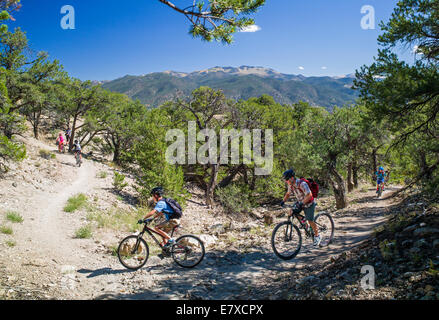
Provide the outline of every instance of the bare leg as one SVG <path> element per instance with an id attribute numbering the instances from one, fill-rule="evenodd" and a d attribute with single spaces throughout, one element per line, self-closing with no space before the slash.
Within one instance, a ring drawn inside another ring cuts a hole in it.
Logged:
<path id="1" fill-rule="evenodd" d="M 153 228 L 156 232 L 160 234 L 160 235 L 163 239 L 163 245 L 165 245 L 168 239 L 169 240 L 170 238 L 167 233 L 166 233 L 162 230 L 156 227 L 154 228 Z"/>
<path id="2" fill-rule="evenodd" d="M 318 228 L 316 224 L 314 223 L 316 222 L 309 221 L 308 222 L 312 228 L 314 232 L 314 235 L 316 236 L 320 235 L 318 233 Z"/>

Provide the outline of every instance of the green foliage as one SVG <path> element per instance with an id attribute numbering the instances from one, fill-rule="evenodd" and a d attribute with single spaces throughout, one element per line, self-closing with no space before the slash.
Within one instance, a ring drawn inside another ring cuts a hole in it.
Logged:
<path id="1" fill-rule="evenodd" d="M 88 239 L 92 237 L 92 230 L 90 225 L 86 225 L 86 226 L 79 228 L 75 233 L 75 238 L 82 239 Z"/>
<path id="2" fill-rule="evenodd" d="M 359 89 L 361 98 L 365 103 L 374 119 L 385 123 L 387 127 L 393 136 L 393 142 L 390 146 L 393 162 L 397 165 L 396 176 L 400 181 L 404 176 L 414 183 L 420 179 L 430 191 L 436 191 L 439 174 L 439 163 L 438 159 L 439 149 L 439 123 L 438 119 L 439 105 L 439 72 L 437 66 L 439 59 L 439 25 L 438 21 L 439 11 L 437 1 L 427 0 L 404 0 L 398 2 L 390 20 L 381 26 L 384 32 L 378 39 L 383 48 L 379 51 L 374 63 L 369 66 L 364 66 L 357 73 L 357 80 L 354 85 Z M 406 62 L 398 56 L 396 47 L 417 45 L 415 64 L 411 64 Z"/>
<path id="3" fill-rule="evenodd" d="M 5 136 L 0 135 L 0 172 L 5 172 L 9 170 L 8 164 L 7 166 L 8 161 L 20 161 L 24 159 L 26 155 L 26 150 L 24 146 L 20 144 L 13 142 Z"/>
<path id="4" fill-rule="evenodd" d="M 125 187 L 128 186 L 128 183 L 124 182 L 125 178 L 126 177 L 122 174 L 119 174 L 116 170 L 114 173 L 113 182 L 113 186 L 116 191 L 121 192 L 122 192 Z"/>
<path id="5" fill-rule="evenodd" d="M 16 246 L 16 242 L 14 241 L 8 240 L 7 242 L 6 240 L 6 245 L 11 248 Z"/>
<path id="6" fill-rule="evenodd" d="M 85 207 L 87 203 L 87 197 L 85 194 L 79 193 L 81 194 L 78 194 L 69 198 L 67 202 L 67 204 L 64 208 L 64 211 L 70 213 Z"/>
<path id="7" fill-rule="evenodd" d="M 251 74 L 240 74 L 239 70 L 233 73 L 229 73 L 229 68 L 225 68 L 213 68 L 207 73 L 193 74 L 189 77 L 181 77 L 177 75 L 165 73 L 154 73 L 143 76 L 126 76 L 105 83 L 101 86 L 105 89 L 126 94 L 133 99 L 139 99 L 141 103 L 152 107 L 156 107 L 176 97 L 176 91 L 180 92 L 185 96 L 190 96 L 192 91 L 202 86 L 206 86 L 222 90 L 226 97 L 247 100 L 264 94 L 271 97 L 276 97 L 277 102 L 283 104 L 292 104 L 307 100 L 310 104 L 321 106 L 331 111 L 335 105 L 341 106 L 354 103 L 358 96 L 357 92 L 349 88 L 352 84 L 352 78 L 336 79 L 324 77 L 296 79 L 301 81 L 290 81 L 296 78 L 279 79 L 272 77 L 263 77 Z"/>
<path id="8" fill-rule="evenodd" d="M 40 149 L 39 151 L 39 155 L 43 158 L 47 160 L 56 158 L 56 155 L 50 151 L 48 150 Z"/>
<path id="9" fill-rule="evenodd" d="M 9 212 L 7 212 L 6 215 L 7 220 L 8 220 L 15 223 L 21 223 L 23 222 L 23 218 L 22 217 L 19 213 L 11 211 Z"/>
<path id="10" fill-rule="evenodd" d="M 265 0 L 241 0 L 203 1 L 194 1 L 192 6 L 185 8 L 179 8 L 168 1 L 158 0 L 167 5 L 178 12 L 183 14 L 191 21 L 191 27 L 189 33 L 194 37 L 199 37 L 203 40 L 208 41 L 216 40 L 225 43 L 230 44 L 233 39 L 232 35 L 239 30 L 243 28 L 254 24 L 254 20 L 246 17 L 255 13 L 260 7 L 264 5 Z"/>
<path id="11" fill-rule="evenodd" d="M 236 214 L 245 213 L 249 212 L 252 206 L 249 197 L 249 192 L 245 190 L 247 186 L 242 186 L 240 187 L 234 184 L 233 184 L 223 188 L 215 190 L 221 204 L 227 213 L 232 214 Z"/>
<path id="12" fill-rule="evenodd" d="M 109 174 L 105 171 L 100 171 L 97 175 L 98 178 L 105 179 L 108 175 Z"/>
<path id="13" fill-rule="evenodd" d="M 392 260 L 395 256 L 397 253 L 396 246 L 396 242 L 394 241 L 390 241 L 386 239 L 386 240 L 383 241 L 379 243 L 379 246 L 381 254 L 384 260 Z"/>
<path id="14" fill-rule="evenodd" d="M 4 234 L 9 235 L 13 234 L 13 232 L 12 228 L 5 226 L 0 226 L 0 232 Z"/>
<path id="15" fill-rule="evenodd" d="M 137 221 L 143 217 L 144 217 L 144 213 L 142 209 L 136 211 L 128 210 L 124 210 L 117 208 L 113 208 L 109 210 L 105 211 L 97 210 L 92 208 L 87 215 L 87 220 L 91 222 L 95 222 L 98 228 L 103 228 L 122 231 L 133 232 L 137 231 L 139 228 Z"/>

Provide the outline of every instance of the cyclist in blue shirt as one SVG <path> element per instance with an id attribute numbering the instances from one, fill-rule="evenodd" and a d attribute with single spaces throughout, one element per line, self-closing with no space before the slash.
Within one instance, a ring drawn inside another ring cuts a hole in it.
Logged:
<path id="1" fill-rule="evenodd" d="M 174 211 L 168 203 L 164 199 L 162 196 L 164 192 L 162 187 L 154 187 L 151 192 L 155 205 L 154 209 L 145 216 L 144 220 L 150 217 L 155 215 L 154 219 L 160 217 L 157 223 L 153 228 L 163 239 L 162 245 L 170 247 L 173 241 L 168 234 L 171 232 L 174 227 L 180 224 L 180 219 L 176 219 L 173 215 L 174 215 Z M 143 223 L 143 220 L 139 220 L 139 223 Z"/>
<path id="2" fill-rule="evenodd" d="M 384 185 L 386 174 L 384 171 L 384 169 L 381 165 L 378 170 L 375 174 L 377 178 L 377 189 L 376 193 L 378 193 L 379 187 L 381 184 L 384 192 Z"/>

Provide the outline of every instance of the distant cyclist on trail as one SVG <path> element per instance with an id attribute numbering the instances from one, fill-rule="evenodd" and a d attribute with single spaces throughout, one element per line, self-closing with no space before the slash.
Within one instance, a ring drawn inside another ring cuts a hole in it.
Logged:
<path id="1" fill-rule="evenodd" d="M 78 140 L 76 138 L 73 145 L 73 149 L 72 147 L 75 156 L 75 158 L 78 153 L 79 157 L 79 158 L 82 163 L 82 153 L 80 144 Z"/>
<path id="2" fill-rule="evenodd" d="M 283 173 L 283 178 L 288 185 L 288 190 L 284 197 L 283 201 L 281 202 L 281 206 L 283 206 L 293 192 L 297 200 L 296 204 L 300 211 L 303 209 L 305 213 L 305 217 L 309 224 L 312 228 L 314 232 L 314 246 L 319 246 L 322 239 L 317 226 L 314 221 L 314 216 L 316 205 L 316 203 L 307 182 L 300 179 L 296 179 L 294 170 L 290 169 Z M 292 209 L 289 213 L 289 215 L 292 215 Z"/>
<path id="3" fill-rule="evenodd" d="M 171 232 L 174 227 L 180 224 L 180 219 L 176 215 L 174 210 L 165 200 L 162 196 L 164 192 L 163 188 L 159 187 L 154 187 L 151 192 L 155 205 L 154 209 L 147 214 L 144 219 L 138 221 L 139 224 L 150 217 L 156 215 L 156 217 L 161 216 L 158 222 L 153 229 L 160 234 L 163 239 L 163 243 L 162 244 L 166 247 L 170 247 L 173 243 L 173 241 L 167 233 Z"/>
<path id="4" fill-rule="evenodd" d="M 63 136 L 62 132 L 60 132 L 58 137 L 56 141 L 56 142 L 58 146 L 58 150 L 60 154 L 63 150 L 64 144 L 65 144 L 65 140 Z"/>
<path id="5" fill-rule="evenodd" d="M 376 193 L 378 194 L 380 185 L 382 186 L 382 190 L 384 191 L 384 184 L 386 177 L 386 172 L 385 174 L 384 169 L 381 165 L 378 170 L 375 174 L 377 179 L 377 189 Z"/>

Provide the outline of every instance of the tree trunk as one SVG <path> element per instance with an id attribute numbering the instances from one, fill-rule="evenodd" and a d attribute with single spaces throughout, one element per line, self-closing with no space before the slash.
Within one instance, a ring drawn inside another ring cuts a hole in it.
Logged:
<path id="1" fill-rule="evenodd" d="M 348 163 L 347 174 L 347 182 L 348 192 L 352 192 L 354 188 L 354 185 L 352 181 L 352 175 L 353 167 L 352 162 L 350 162 Z"/>
<path id="2" fill-rule="evenodd" d="M 120 149 L 118 144 L 115 144 L 114 147 L 113 158 L 113 162 L 118 165 L 120 165 Z"/>
<path id="3" fill-rule="evenodd" d="M 72 127 L 71 131 L 71 135 L 69 143 L 69 147 L 68 151 L 71 152 L 73 148 L 73 144 L 75 137 L 76 129 L 77 115 L 75 115 L 73 119 Z"/>
<path id="4" fill-rule="evenodd" d="M 218 184 L 218 188 L 223 188 L 227 186 L 232 182 L 235 177 L 244 166 L 243 164 L 240 165 L 235 167 L 231 170 L 230 174 L 221 181 Z"/>
<path id="5" fill-rule="evenodd" d="M 377 151 L 375 148 L 372 153 L 372 164 L 373 168 L 371 168 L 371 182 L 374 187 L 376 183 L 376 176 L 375 174 L 377 170 Z"/>
<path id="6" fill-rule="evenodd" d="M 214 193 L 216 186 L 217 182 L 218 170 L 218 164 L 213 164 L 209 167 L 211 168 L 210 180 L 208 185 L 206 189 L 206 203 L 209 208 L 212 208 L 213 206 Z"/>
<path id="7" fill-rule="evenodd" d="M 336 208 L 338 209 L 342 209 L 347 207 L 348 203 L 346 195 L 346 191 L 344 179 L 343 178 L 337 171 L 333 166 L 332 168 L 330 168 L 329 172 L 332 177 L 330 180 L 334 193 L 334 194 L 336 201 Z"/>
<path id="8" fill-rule="evenodd" d="M 353 178 L 353 182 L 355 190 L 356 189 L 358 188 L 358 173 L 359 169 L 356 164 L 356 162 L 354 162 L 352 170 Z"/>
<path id="9" fill-rule="evenodd" d="M 426 154 L 423 150 L 419 150 L 419 157 L 421 172 L 425 173 L 425 177 L 427 180 L 431 180 L 431 176 L 432 172 L 429 169 L 429 167 L 427 163 Z"/>

